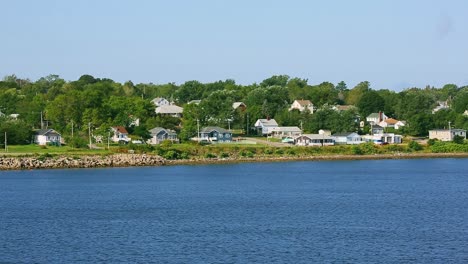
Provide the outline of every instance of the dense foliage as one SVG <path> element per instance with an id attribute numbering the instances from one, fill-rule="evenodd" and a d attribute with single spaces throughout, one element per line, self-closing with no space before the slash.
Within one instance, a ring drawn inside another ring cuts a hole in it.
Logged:
<path id="1" fill-rule="evenodd" d="M 203 83 L 196 81 L 188 81 L 180 85 L 172 83 L 166 84 L 134 84 L 130 81 L 119 83 L 107 78 L 97 78 L 85 74 L 75 81 L 66 81 L 56 75 L 51 75 L 32 81 L 12 75 L 0 80 L 0 110 L 3 115 L 19 114 L 18 120 L 3 120 L 0 128 L 0 132 L 18 130 L 11 139 L 18 144 L 30 141 L 31 137 L 30 129 L 45 127 L 54 128 L 65 136 L 69 136 L 73 128 L 75 135 L 86 135 L 90 126 L 94 134 L 107 135 L 110 126 L 125 126 L 134 135 L 143 139 L 148 137 L 147 130 L 157 126 L 178 130 L 184 140 L 196 135 L 197 126 L 216 125 L 221 127 L 245 130 L 251 128 L 258 118 L 275 118 L 282 126 L 301 126 L 306 132 L 315 133 L 320 129 L 328 129 L 334 132 L 359 131 L 359 122 L 372 112 L 384 111 L 389 117 L 401 120 L 406 120 L 408 124 L 401 133 L 416 136 L 427 136 L 429 129 L 447 127 L 450 121 L 453 128 L 468 129 L 468 117 L 463 114 L 468 107 L 468 87 L 458 87 L 452 84 L 448 84 L 442 87 L 411 88 L 398 92 L 385 89 L 373 89 L 369 82 L 364 81 L 350 89 L 344 81 L 335 85 L 329 82 L 312 85 L 305 79 L 291 78 L 286 75 L 273 76 L 256 84 L 240 85 L 231 80 Z M 163 97 L 184 108 L 184 115 L 182 119 L 170 117 L 156 116 L 151 100 L 156 97 Z M 314 113 L 287 110 L 295 99 L 307 99 L 312 101 L 316 109 Z M 437 101 L 447 101 L 451 108 L 432 113 L 432 109 L 437 106 Z M 332 107 L 339 104 L 353 105 L 357 108 L 346 111 L 336 111 Z M 232 102 L 243 101 L 247 106 L 246 110 L 233 110 Z M 141 126 L 136 129 L 132 127 L 138 118 Z M 200 104 L 186 104 L 192 100 L 201 100 Z"/>

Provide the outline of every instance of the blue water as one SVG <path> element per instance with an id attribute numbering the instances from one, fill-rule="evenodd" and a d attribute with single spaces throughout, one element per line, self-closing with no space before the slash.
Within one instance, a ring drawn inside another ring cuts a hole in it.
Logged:
<path id="1" fill-rule="evenodd" d="M 27 263 L 271 263 L 468 263 L 468 159 L 422 159 L 418 160 L 391 160 L 302 162 L 160 167 L 65 170 L 0 171 L 0 262 Z"/>

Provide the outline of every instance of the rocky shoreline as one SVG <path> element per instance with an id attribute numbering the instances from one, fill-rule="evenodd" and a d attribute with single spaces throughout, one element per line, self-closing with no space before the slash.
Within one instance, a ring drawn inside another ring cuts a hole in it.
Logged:
<path id="1" fill-rule="evenodd" d="M 0 170 L 10 170 L 33 169 L 44 169 L 67 168 L 87 168 L 110 167 L 148 166 L 157 166 L 165 164 L 166 160 L 157 155 L 137 154 L 116 154 L 103 156 L 98 155 L 74 157 L 64 156 L 43 158 L 39 157 L 6 157 L 0 158 Z"/>
<path id="2" fill-rule="evenodd" d="M 333 155 L 311 156 L 270 157 L 238 158 L 216 158 L 210 159 L 206 158 L 179 160 L 167 160 L 157 155 L 143 154 L 118 154 L 102 156 L 100 155 L 94 155 L 74 157 L 65 156 L 49 157 L 0 157 L 0 170 L 17 170 L 40 169 L 86 168 L 113 167 L 153 166 L 172 165 L 216 164 L 254 162 L 272 162 L 295 161 L 310 161 L 333 160 L 361 160 L 384 159 L 409 159 L 432 158 L 468 158 L 468 153 L 398 153 L 395 154 L 357 155 Z"/>

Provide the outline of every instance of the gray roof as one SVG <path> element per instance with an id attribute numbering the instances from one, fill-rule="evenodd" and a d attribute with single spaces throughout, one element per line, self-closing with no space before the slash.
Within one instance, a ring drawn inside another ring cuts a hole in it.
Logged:
<path id="1" fill-rule="evenodd" d="M 300 127 L 294 126 L 290 127 L 274 127 L 272 130 L 272 131 L 277 132 L 299 132 L 303 131 L 299 128 Z"/>
<path id="2" fill-rule="evenodd" d="M 264 125 L 262 126 L 268 127 L 266 126 L 270 126 L 277 127 L 278 125 L 278 123 L 274 120 L 276 119 L 259 119 L 258 121 Z"/>
<path id="3" fill-rule="evenodd" d="M 149 131 L 152 136 L 159 134 L 161 131 L 165 131 L 167 134 L 172 135 L 176 135 L 176 132 L 174 130 L 162 128 L 163 127 L 156 127 L 150 130 Z"/>
<path id="4" fill-rule="evenodd" d="M 213 131 L 218 131 L 216 132 L 224 134 L 228 133 L 232 133 L 231 132 L 223 128 L 218 127 L 214 126 L 208 126 L 210 127 L 205 127 L 199 132 L 204 133 L 209 133 Z"/>
<path id="5" fill-rule="evenodd" d="M 339 133 L 336 133 L 331 136 L 338 137 L 347 137 L 352 134 L 354 134 L 357 132 L 343 132 Z"/>
<path id="6" fill-rule="evenodd" d="M 38 135 L 55 134 L 60 135 L 60 133 L 59 133 L 53 129 L 38 129 L 40 130 L 36 130 L 35 133 Z"/>
<path id="7" fill-rule="evenodd" d="M 379 113 L 372 113 L 368 116 L 366 117 L 368 118 L 379 118 Z"/>
<path id="8" fill-rule="evenodd" d="M 183 112 L 183 108 L 176 105 L 164 105 L 156 108 L 155 112 L 159 114 L 180 114 Z"/>

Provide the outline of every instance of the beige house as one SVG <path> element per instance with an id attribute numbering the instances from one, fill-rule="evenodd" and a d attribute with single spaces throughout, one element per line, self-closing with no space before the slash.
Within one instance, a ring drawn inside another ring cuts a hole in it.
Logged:
<path id="1" fill-rule="evenodd" d="M 443 141 L 452 141 L 455 136 L 460 136 L 466 139 L 466 130 L 460 129 L 438 129 L 434 130 L 430 130 L 429 133 L 429 139 L 435 139 Z"/>
<path id="2" fill-rule="evenodd" d="M 309 100 L 295 100 L 289 109 L 289 111 L 296 109 L 302 112 L 306 110 L 309 110 L 311 114 L 312 113 L 314 112 L 314 107 L 311 101 Z"/>
<path id="3" fill-rule="evenodd" d="M 276 127 L 272 128 L 272 133 L 271 131 L 272 137 L 278 138 L 291 137 L 301 136 L 300 135 L 302 134 L 302 130 L 298 127 L 296 126 L 292 126 L 294 127 Z"/>

